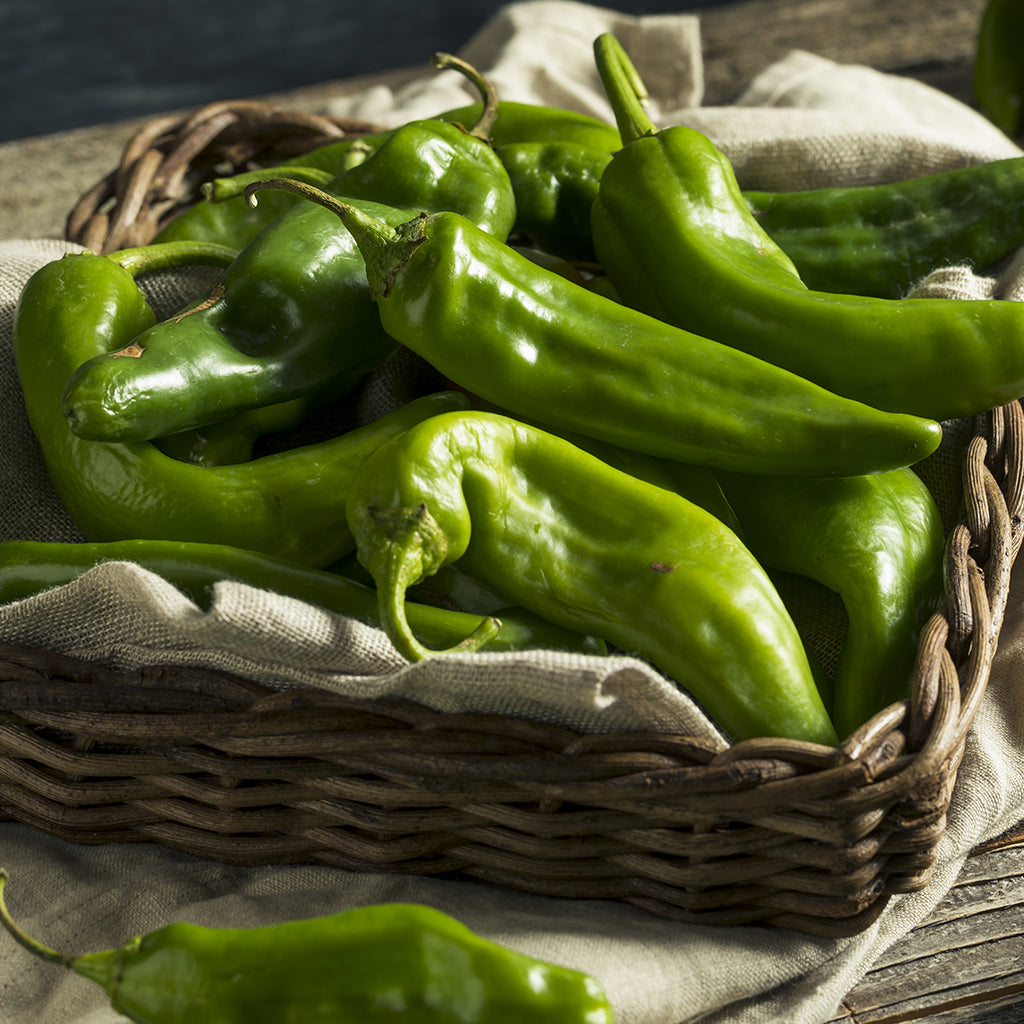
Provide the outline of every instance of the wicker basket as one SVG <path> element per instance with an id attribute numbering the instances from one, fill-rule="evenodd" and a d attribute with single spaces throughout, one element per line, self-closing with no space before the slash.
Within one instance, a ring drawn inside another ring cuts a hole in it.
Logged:
<path id="1" fill-rule="evenodd" d="M 964 514 L 947 544 L 948 605 L 923 629 L 912 697 L 878 714 L 835 749 L 776 739 L 759 739 L 722 747 L 689 736 L 646 733 L 583 735 L 526 719 L 446 713 L 394 700 L 356 702 L 314 689 L 280 692 L 242 678 L 168 664 L 128 674 L 38 650 L 0 646 L 0 819 L 13 819 L 76 843 L 151 842 L 222 862 L 248 865 L 309 862 L 349 869 L 477 879 L 545 896 L 623 901 L 665 918 L 710 925 L 761 924 L 828 936 L 857 934 L 877 918 L 893 894 L 917 890 L 928 881 L 970 724 L 985 691 L 1019 543 L 1024 487 L 1024 410 L 1016 403 L 979 418 L 964 457 Z M 156 164 L 156 151 L 175 172 L 147 172 L 151 179 L 194 183 L 196 167 L 218 163 L 190 141 L 208 122 L 198 115 L 181 127 L 158 125 L 139 137 L 170 140 L 142 155 L 130 144 L 124 167 L 82 201 L 93 212 L 116 182 L 148 180 L 131 169 Z M 139 209 L 188 200 L 131 184 L 116 189 L 114 212 L 72 216 L 73 224 L 104 235 L 97 248 L 123 246 L 127 227 L 159 221 Z"/>
<path id="2" fill-rule="evenodd" d="M 65 228 L 66 239 L 101 253 L 148 243 L 169 220 L 197 201 L 201 184 L 214 178 L 269 166 L 347 136 L 367 134 L 381 129 L 370 122 L 285 110 L 269 103 L 240 101 L 209 104 L 186 116 L 170 116 L 146 122 L 125 145 L 119 165 L 83 195 L 69 214 Z"/>

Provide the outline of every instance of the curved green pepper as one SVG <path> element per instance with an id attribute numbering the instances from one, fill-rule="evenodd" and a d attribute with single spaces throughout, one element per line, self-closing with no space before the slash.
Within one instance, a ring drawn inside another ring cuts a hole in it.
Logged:
<path id="1" fill-rule="evenodd" d="M 80 438 L 103 441 L 144 441 L 221 421 L 234 414 L 312 394 L 340 397 L 392 354 L 398 345 L 383 331 L 369 295 L 361 256 L 353 238 L 338 229 L 337 220 L 317 205 L 305 203 L 284 215 L 241 252 L 208 294 L 178 314 L 146 329 L 121 350 L 96 356 L 77 368 L 68 382 L 64 403 L 69 425 Z M 489 92 L 489 102 L 473 133 L 439 120 L 414 121 L 393 132 L 374 154 L 333 181 L 331 189 L 376 215 L 397 222 L 410 218 L 390 209 L 457 210 L 499 238 L 506 239 L 515 219 L 515 203 L 507 173 L 486 138 L 497 109 L 497 99 Z M 491 87 L 471 69 L 440 54 L 437 66 L 456 65 L 487 91 Z"/>
<path id="2" fill-rule="evenodd" d="M 18 944 L 40 959 L 65 967 L 102 987 L 115 1010 L 139 1024 L 366 1024 L 390 1021 L 432 1024 L 613 1024 L 613 1011 L 599 984 L 589 975 L 542 961 L 485 939 L 445 913 L 425 905 L 396 903 L 369 905 L 321 917 L 248 928 L 214 928 L 176 922 L 108 950 L 75 956 L 58 953 L 23 932 L 11 917 L 3 897 L 7 876 L 0 870 L 0 923 Z"/>
<path id="3" fill-rule="evenodd" d="M 841 596 L 849 627 L 833 676 L 832 717 L 841 736 L 849 734 L 890 703 L 907 698 L 922 625 L 942 600 L 945 536 L 939 512 L 930 491 L 913 470 L 905 469 L 867 476 L 836 479 L 794 479 L 721 473 L 716 474 L 741 525 L 744 540 L 763 566 L 812 578 Z"/>
<path id="4" fill-rule="evenodd" d="M 1024 304 L 1005 301 L 960 301 L 944 299 L 891 300 L 810 291 L 789 259 L 751 215 L 726 157 L 702 134 L 684 126 L 655 131 L 639 102 L 635 71 L 613 36 L 603 35 L 594 43 L 600 70 L 620 122 L 624 145 L 605 170 L 593 212 L 594 243 L 600 260 L 622 301 L 662 319 L 782 366 L 828 389 L 880 409 L 942 419 L 974 415 L 1016 399 L 1024 393 Z"/>
<path id="5" fill-rule="evenodd" d="M 982 14 L 977 37 L 973 78 L 975 94 L 982 109 L 996 126 L 1009 136 L 1017 136 L 1024 128 L 1024 63 L 1021 58 L 1021 43 L 1024 38 L 1024 6 L 1017 0 L 988 0 Z"/>
<path id="6" fill-rule="evenodd" d="M 436 654 L 415 636 L 405 615 L 406 589 L 448 564 L 458 564 L 506 599 L 564 627 L 602 636 L 619 648 L 648 659 L 702 703 L 718 726 L 736 740 L 759 736 L 779 736 L 830 744 L 837 738 L 821 701 L 796 628 L 766 574 L 735 535 L 711 514 L 675 494 L 619 471 L 562 439 L 495 413 L 441 414 L 385 444 L 365 461 L 350 489 L 345 509 L 360 560 L 377 582 L 381 622 L 397 649 L 412 661 Z"/>
<path id="7" fill-rule="evenodd" d="M 461 387 L 524 419 L 583 434 L 626 448 L 681 461 L 749 471 L 801 475 L 845 475 L 911 464 L 931 453 L 941 439 L 941 428 L 933 421 L 884 413 L 833 395 L 795 375 L 730 348 L 682 331 L 592 292 L 536 264 L 458 215 L 447 213 L 424 216 L 396 230 L 313 188 L 283 180 L 249 188 L 294 188 L 336 211 L 363 251 L 375 303 L 387 332 Z"/>
<path id="8" fill-rule="evenodd" d="M 240 545 L 312 565 L 328 565 L 354 547 L 340 508 L 355 468 L 377 444 L 427 415 L 467 405 L 465 397 L 454 393 L 429 396 L 344 436 L 237 465 L 214 467 L 194 466 L 172 459 L 147 442 L 123 444 L 84 441 L 69 431 L 60 406 L 63 384 L 77 366 L 93 355 L 121 347 L 155 321 L 153 313 L 131 274 L 111 257 L 82 252 L 46 264 L 25 283 L 15 313 L 13 348 L 30 424 L 37 437 L 53 487 L 88 541 L 134 538 L 160 538 Z M 138 260 L 133 268 L 140 273 L 146 261 Z M 149 249 L 157 259 L 163 247 Z"/>
<path id="9" fill-rule="evenodd" d="M 52 543 L 15 540 L 0 541 L 0 604 L 18 600 L 71 581 L 102 562 L 123 561 L 135 563 L 167 580 L 202 608 L 209 609 L 213 586 L 227 579 L 292 597 L 378 627 L 377 595 L 371 587 L 332 572 L 320 571 L 265 554 L 226 545 L 160 540 L 131 539 L 104 543 Z M 501 607 L 497 623 L 487 623 L 487 631 L 498 629 L 482 646 L 485 651 L 503 651 L 533 648 L 568 650 L 593 654 L 606 654 L 606 646 L 600 638 L 587 637 L 559 628 L 522 609 Z M 411 601 L 407 610 L 410 624 L 433 645 L 454 646 L 481 625 L 478 615 Z"/>

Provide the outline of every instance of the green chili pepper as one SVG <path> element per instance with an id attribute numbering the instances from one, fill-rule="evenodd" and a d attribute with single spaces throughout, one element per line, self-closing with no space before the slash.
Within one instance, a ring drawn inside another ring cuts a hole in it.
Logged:
<path id="1" fill-rule="evenodd" d="M 26 934 L 13 920 L 2 896 L 8 876 L 0 870 L 0 923 L 18 944 L 42 960 L 59 965 L 101 986 L 115 1010 L 138 1024 L 366 1024 L 388 1021 L 430 1024 L 611 1024 L 614 1012 L 598 982 L 587 974 L 542 961 L 485 939 L 445 913 L 422 904 L 392 903 L 369 905 L 321 917 L 246 928 L 214 928 L 179 922 L 135 938 L 114 949 L 74 956 L 59 953 Z"/>
<path id="2" fill-rule="evenodd" d="M 555 141 L 510 143 L 499 147 L 499 155 L 509 174 L 517 205 L 516 231 L 525 235 L 546 250 L 564 258 L 588 262 L 596 261 L 590 226 L 590 210 L 598 191 L 601 174 L 611 157 L 603 151 L 587 149 L 574 143 Z"/>
<path id="3" fill-rule="evenodd" d="M 167 580 L 202 608 L 209 609 L 213 587 L 225 579 L 292 597 L 378 627 L 376 592 L 370 587 L 336 573 L 311 569 L 280 558 L 227 545 L 132 539 L 104 543 L 51 543 L 14 540 L 0 541 L 0 604 L 21 599 L 69 582 L 102 562 L 123 561 L 135 563 Z M 605 642 L 554 626 L 528 611 L 505 606 L 493 609 L 494 619 L 481 623 L 478 615 L 411 601 L 407 608 L 410 624 L 433 645 L 454 646 L 478 629 L 477 638 L 485 640 L 482 650 L 501 651 L 535 648 L 567 650 L 593 654 L 606 654 Z"/>
<path id="4" fill-rule="evenodd" d="M 223 243 L 241 249 L 297 201 L 294 195 L 279 193 L 255 209 L 245 202 L 244 189 L 250 182 L 267 177 L 267 168 L 213 180 L 203 193 L 216 201 L 194 204 L 162 228 L 153 241 L 204 240 Z M 510 145 L 545 143 L 568 143 L 588 150 L 580 166 L 589 165 L 589 153 L 614 152 L 621 144 L 615 127 L 582 113 L 541 105 L 502 101 L 491 131 L 491 139 L 499 152 Z M 296 156 L 274 168 L 274 176 L 302 180 L 324 187 L 352 156 L 353 147 L 376 150 L 394 131 L 387 131 L 340 140 Z M 437 119 L 450 123 L 467 125 L 476 123 L 482 115 L 484 103 L 476 103 L 437 114 Z M 526 213 L 527 219 L 535 223 L 539 215 Z M 537 169 L 542 177 L 551 171 L 549 167 Z M 531 185 L 531 193 L 536 195 L 536 186 Z"/>
<path id="5" fill-rule="evenodd" d="M 441 414 L 385 444 L 366 460 L 349 490 L 346 512 L 360 559 L 377 583 L 382 624 L 398 650 L 412 661 L 438 654 L 416 638 L 405 615 L 406 589 L 445 566 L 456 563 L 508 600 L 564 627 L 606 637 L 611 644 L 648 659 L 702 703 L 718 726 L 735 739 L 771 735 L 831 744 L 836 739 L 793 622 L 765 573 L 736 536 L 715 517 L 677 495 L 615 469 L 560 438 L 496 413 Z"/>
<path id="6" fill-rule="evenodd" d="M 841 736 L 847 735 L 888 704 L 909 697 L 921 626 L 942 600 L 944 535 L 940 515 L 930 491 L 913 470 L 905 469 L 867 476 L 838 479 L 797 479 L 716 473 L 741 524 L 744 540 L 763 566 L 812 578 L 840 595 L 847 614 L 849 630 L 833 676 L 832 717 Z"/>
<path id="7" fill-rule="evenodd" d="M 622 301 L 660 318 L 782 366 L 828 389 L 880 409 L 940 419 L 969 416 L 1012 401 L 1024 393 L 1024 304 L 1004 301 L 960 301 L 944 299 L 889 300 L 809 291 L 791 262 L 751 215 L 727 160 L 704 135 L 684 126 L 655 131 L 641 105 L 642 85 L 614 37 L 605 34 L 594 43 L 600 71 L 618 117 L 624 145 L 605 170 L 593 212 L 594 243 L 600 260 Z"/>
<path id="8" fill-rule="evenodd" d="M 266 227 L 297 203 L 296 197 L 280 194 L 265 209 L 255 210 L 248 206 L 239 190 L 236 198 L 223 202 L 197 202 L 190 206 L 161 228 L 151 241 L 157 243 L 172 241 L 211 241 L 242 249 Z M 277 173 L 299 176 L 307 175 L 316 183 L 328 183 L 343 172 L 354 151 L 359 152 L 363 147 L 374 148 L 387 137 L 386 132 L 372 135 L 347 137 L 290 158 L 286 163 L 277 165 Z M 216 180 L 202 187 L 203 194 L 208 200 L 216 190 L 217 182 L 230 181 L 230 178 Z M 236 177 L 243 181 L 251 172 L 240 172 Z M 258 171 L 256 176 L 264 176 L 266 171 Z"/>
<path id="9" fill-rule="evenodd" d="M 132 276 L 111 257 L 82 252 L 46 264 L 26 282 L 14 314 L 13 349 L 30 425 L 37 436 L 53 487 L 88 541 L 157 538 L 236 544 L 312 565 L 327 565 L 354 547 L 340 510 L 355 466 L 379 443 L 427 415 L 467 405 L 464 395 L 447 393 L 424 398 L 344 436 L 237 465 L 214 467 L 191 466 L 167 456 L 147 442 L 120 444 L 83 441 L 68 430 L 61 408 L 62 385 L 77 366 L 97 353 L 119 348 L 153 322 L 154 315 Z M 153 263 L 179 242 L 147 249 Z M 142 256 L 132 266 L 137 273 L 146 268 Z"/>
<path id="10" fill-rule="evenodd" d="M 224 420 L 235 413 L 312 394 L 342 396 L 394 352 L 398 345 L 384 332 L 369 295 L 362 259 L 355 243 L 328 211 L 306 202 L 279 219 L 241 252 L 208 294 L 181 312 L 145 330 L 119 351 L 98 355 L 75 370 L 63 399 L 69 426 L 82 438 L 103 441 L 138 441 L 160 437 Z M 507 173 L 486 138 L 498 104 L 488 83 L 456 58 L 438 54 L 437 66 L 456 66 L 487 91 L 488 104 L 473 133 L 439 120 L 415 121 L 394 132 L 373 155 L 335 180 L 330 190 L 397 224 L 421 210 L 455 209 L 504 240 L 513 226 L 515 203 Z M 390 209 L 409 207 L 414 213 L 399 214 Z"/>
<path id="11" fill-rule="evenodd" d="M 250 461 L 253 457 L 257 443 L 271 435 L 285 433 L 305 424 L 324 411 L 324 403 L 316 395 L 238 413 L 226 420 L 200 428 L 153 439 L 152 443 L 161 451 L 179 460 L 198 465 L 227 465 Z"/>
<path id="12" fill-rule="evenodd" d="M 988 0 L 981 17 L 977 36 L 973 78 L 975 94 L 982 109 L 996 126 L 1009 136 L 1017 136 L 1024 128 L 1024 63 L 1021 58 L 1021 42 L 1024 37 L 1024 7 L 1019 0 Z"/>
<path id="13" fill-rule="evenodd" d="M 423 216 L 396 230 L 307 185 L 270 181 L 249 188 L 294 188 L 336 211 L 363 251 L 371 288 L 385 330 L 462 388 L 528 420 L 583 434 L 626 448 L 676 460 L 742 470 L 797 475 L 848 475 L 914 463 L 935 449 L 942 433 L 934 421 L 883 413 L 833 395 L 788 372 L 737 351 L 670 326 L 581 287 L 537 265 L 455 213 Z"/>
<path id="14" fill-rule="evenodd" d="M 744 198 L 755 218 L 793 262 L 803 282 L 811 289 L 893 299 L 900 298 L 927 273 L 945 265 L 964 263 L 986 269 L 1024 243 L 1024 156 L 985 163 L 881 185 L 826 188 L 794 192 L 744 191 Z"/>

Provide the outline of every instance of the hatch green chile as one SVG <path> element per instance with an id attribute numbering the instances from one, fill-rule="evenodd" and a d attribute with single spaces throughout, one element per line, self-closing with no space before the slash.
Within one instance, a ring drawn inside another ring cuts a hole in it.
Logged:
<path id="1" fill-rule="evenodd" d="M 841 596 L 848 623 L 846 638 L 833 674 L 831 715 L 841 736 L 846 736 L 887 705 L 908 698 L 921 628 L 943 598 L 943 557 L 945 538 L 939 512 L 930 491 L 913 470 L 904 469 L 867 476 L 836 479 L 798 479 L 722 473 L 716 474 L 739 521 L 745 542 L 764 566 L 814 579 Z"/>
<path id="2" fill-rule="evenodd" d="M 340 508 L 356 465 L 379 443 L 427 415 L 466 406 L 466 397 L 453 393 L 427 396 L 349 434 L 238 465 L 211 467 L 189 465 L 167 456 L 147 441 L 124 444 L 84 441 L 69 431 L 60 406 L 63 384 L 78 365 L 95 354 L 120 348 L 154 321 L 154 315 L 131 274 L 112 258 L 83 251 L 46 264 L 28 279 L 15 310 L 13 349 L 30 425 L 36 435 L 53 488 L 88 541 L 104 541 L 131 538 L 158 538 L 234 544 L 318 566 L 330 564 L 354 547 Z"/>
<path id="3" fill-rule="evenodd" d="M 292 597 L 378 627 L 377 596 L 371 587 L 336 573 L 316 570 L 276 557 L 227 545 L 156 540 L 131 539 L 104 543 L 53 543 L 16 540 L 0 541 L 0 604 L 22 599 L 71 581 L 101 563 L 113 561 L 135 563 L 168 581 L 203 609 L 209 608 L 214 588 L 221 581 L 233 581 Z M 487 613 L 495 620 L 481 624 L 479 615 L 423 603 L 410 602 L 407 609 L 410 624 L 428 641 L 443 646 L 456 645 L 478 628 L 485 639 L 482 649 L 492 651 L 538 648 L 604 654 L 607 648 L 602 640 L 557 627 L 522 609 L 503 606 Z"/>
<path id="4" fill-rule="evenodd" d="M 912 464 L 933 451 L 941 437 L 940 425 L 928 419 L 884 413 L 836 396 L 784 370 L 730 348 L 675 328 L 581 287 L 536 264 L 455 213 L 426 215 L 395 229 L 314 188 L 298 183 L 271 180 L 249 188 L 253 201 L 261 188 L 295 189 L 336 211 L 363 251 L 369 282 L 384 329 L 459 386 L 520 417 L 661 457 L 746 471 L 806 475 L 847 475 Z"/>
<path id="5" fill-rule="evenodd" d="M 114 1009 L 138 1024 L 370 1024 L 392 1021 L 426 1024 L 613 1024 L 613 1010 L 598 982 L 587 974 L 543 961 L 485 939 L 454 918 L 425 904 L 378 903 L 319 917 L 251 927 L 206 927 L 178 921 L 132 939 L 117 948 L 78 955 L 58 953 L 24 932 L 12 918 L 4 900 L 6 874 L 0 870 L 0 924 L 19 945 L 38 958 L 63 967 L 102 987 Z"/>
<path id="6" fill-rule="evenodd" d="M 144 330 L 123 349 L 94 357 L 75 370 L 68 383 L 63 403 L 71 430 L 86 440 L 142 441 L 217 422 L 237 413 L 313 394 L 340 397 L 394 352 L 398 345 L 383 329 L 370 298 L 359 248 L 334 217 L 316 204 L 302 203 L 273 223 L 241 252 L 210 291 L 178 314 Z M 515 203 L 507 173 L 486 137 L 497 110 L 497 100 L 485 79 L 455 58 L 438 54 L 437 66 L 454 66 L 470 77 L 489 98 L 472 132 L 436 119 L 410 122 L 393 132 L 373 154 L 335 179 L 329 188 L 372 214 L 398 222 L 409 218 L 389 209 L 457 210 L 503 241 L 514 224 Z"/>
<path id="7" fill-rule="evenodd" d="M 405 613 L 406 590 L 450 563 L 459 565 L 504 598 L 564 627 L 601 636 L 621 649 L 648 659 L 700 702 L 717 725 L 735 740 L 758 736 L 780 736 L 832 745 L 836 739 L 793 622 L 766 575 L 735 534 L 711 514 L 675 494 L 624 473 L 558 437 L 499 414 L 467 412 L 435 416 L 377 449 L 362 465 L 348 493 L 346 512 L 360 560 L 376 581 L 382 624 L 398 650 L 413 661 L 438 654 L 414 635 Z"/>
<path id="8" fill-rule="evenodd" d="M 638 99 L 634 69 L 614 37 L 605 34 L 594 43 L 599 68 L 620 125 L 624 145 L 605 169 L 592 215 L 596 253 L 621 300 L 656 317 L 782 366 L 828 389 L 880 409 L 942 419 L 978 414 L 1024 395 L 1024 303 L 938 299 L 891 300 L 811 291 L 803 284 L 792 262 L 751 215 L 728 160 L 703 134 L 684 126 L 655 130 Z"/>

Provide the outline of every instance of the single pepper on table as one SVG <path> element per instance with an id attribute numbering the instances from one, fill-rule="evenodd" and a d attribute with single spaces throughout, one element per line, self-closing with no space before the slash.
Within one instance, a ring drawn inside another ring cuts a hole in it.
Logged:
<path id="1" fill-rule="evenodd" d="M 154 314 L 131 273 L 117 262 L 117 253 L 106 257 L 83 251 L 46 264 L 27 281 L 14 312 L 13 349 L 29 422 L 39 442 L 47 472 L 57 494 L 87 541 L 106 541 L 133 538 L 156 538 L 240 545 L 312 566 L 331 564 L 355 546 L 340 509 L 356 465 L 381 442 L 427 416 L 467 405 L 465 396 L 451 391 L 425 396 L 369 424 L 328 440 L 234 465 L 212 467 L 191 465 L 166 455 L 149 442 L 111 443 L 81 440 L 69 430 L 60 405 L 64 383 L 76 367 L 95 354 L 118 349 L 154 322 Z M 166 264 L 168 249 L 180 259 L 191 259 L 189 243 L 166 243 L 133 253 L 132 272 Z"/>
<path id="2" fill-rule="evenodd" d="M 699 701 L 713 721 L 734 740 L 771 736 L 831 745 L 837 740 L 792 619 L 765 573 L 736 535 L 708 512 L 677 495 L 611 467 L 563 439 L 496 413 L 464 412 L 433 417 L 377 449 L 361 466 L 348 493 L 346 512 L 360 561 L 376 581 L 381 622 L 397 649 L 413 662 L 438 654 L 416 637 L 406 616 L 406 590 L 447 565 L 460 565 L 504 598 L 566 628 L 602 636 L 621 650 L 647 658 Z"/>
<path id="3" fill-rule="evenodd" d="M 791 261 L 750 213 L 728 160 L 705 136 L 683 125 L 656 131 L 640 102 L 644 89 L 632 64 L 613 35 L 604 34 L 594 42 L 599 70 L 619 122 L 624 145 L 605 169 L 593 213 L 594 242 L 599 259 L 622 301 L 661 319 L 786 368 L 834 392 L 880 409 L 942 420 L 979 414 L 1024 395 L 1024 303 L 995 300 L 887 299 L 808 290 Z"/>
<path id="4" fill-rule="evenodd" d="M 423 1024 L 613 1024 L 614 1012 L 599 983 L 588 974 L 539 960 L 481 937 L 456 919 L 427 905 L 411 903 L 374 904 L 314 918 L 253 927 L 206 927 L 178 921 L 129 940 L 117 948 L 78 955 L 60 954 L 24 932 L 14 921 L 5 903 L 6 874 L 0 869 L 0 924 L 17 944 L 36 957 L 69 970 L 102 987 L 114 1009 L 138 1024 L 367 1024 L 394 1021 Z"/>
<path id="5" fill-rule="evenodd" d="M 332 215 L 315 204 L 303 203 L 280 218 L 242 250 L 209 292 L 177 314 L 138 333 L 125 347 L 90 358 L 71 374 L 63 402 L 69 425 L 80 438 L 104 441 L 142 441 L 203 427 L 245 411 L 313 395 L 337 398 L 352 390 L 367 372 L 380 366 L 399 346 L 383 329 L 370 297 L 359 248 Z M 492 88 L 473 69 L 447 55 L 437 55 L 437 66 L 454 66 L 472 79 L 487 96 L 479 122 L 469 131 L 440 120 L 414 121 L 394 131 L 372 155 L 335 179 L 329 190 L 396 224 L 423 210 L 456 210 L 504 241 L 515 218 L 515 203 L 507 173 L 491 146 L 487 135 L 498 108 Z"/>
<path id="6" fill-rule="evenodd" d="M 913 464 L 932 452 L 941 440 L 940 424 L 925 418 L 883 412 L 835 395 L 787 371 L 736 350 L 679 329 L 592 292 L 536 264 L 461 216 L 448 212 L 419 217 L 396 229 L 309 184 L 270 179 L 247 187 L 252 200 L 265 188 L 294 190 L 334 210 L 363 252 L 370 287 L 385 331 L 463 389 L 526 419 L 660 457 L 736 470 L 797 475 L 849 475 Z"/>

